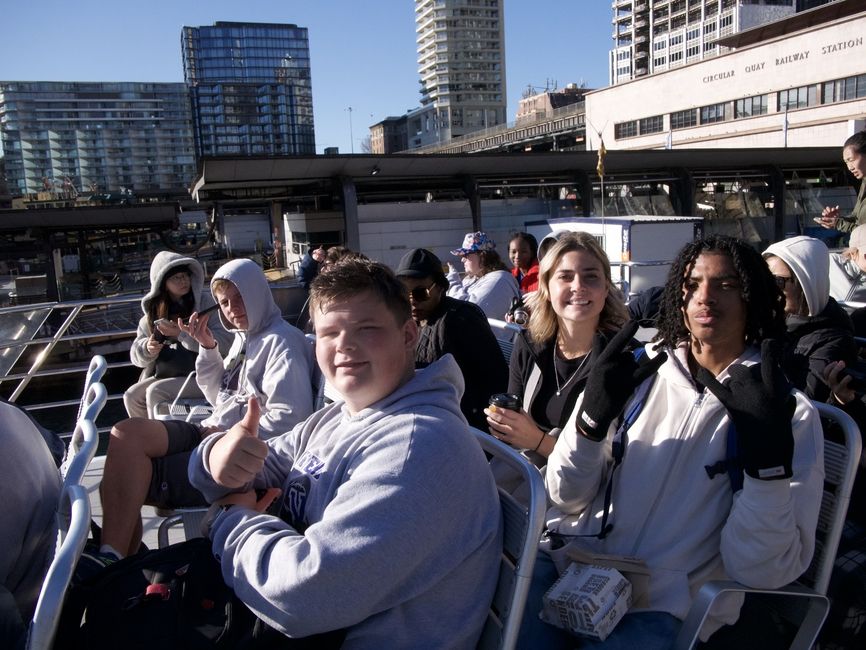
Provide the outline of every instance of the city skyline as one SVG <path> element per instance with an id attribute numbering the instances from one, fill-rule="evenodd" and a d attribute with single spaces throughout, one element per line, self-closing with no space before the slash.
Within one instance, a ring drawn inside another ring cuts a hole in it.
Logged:
<path id="1" fill-rule="evenodd" d="M 350 0 L 324 0 L 318 3 L 262 1 L 242 5 L 216 0 L 203 6 L 190 0 L 157 1 L 147 7 L 153 11 L 143 15 L 140 6 L 103 0 L 85 0 L 71 5 L 54 0 L 45 0 L 37 13 L 20 2 L 8 7 L 4 18 L 8 36 L 0 42 L 0 79 L 12 81 L 122 81 L 183 82 L 183 67 L 180 49 L 181 28 L 185 25 L 204 25 L 217 21 L 288 22 L 309 29 L 317 153 L 328 147 L 339 147 L 341 153 L 360 152 L 369 126 L 391 115 L 400 115 L 420 104 L 413 0 L 379 0 L 364 6 L 366 13 Z M 521 95 L 529 85 L 539 89 L 555 82 L 560 89 L 569 83 L 581 83 L 592 88 L 607 86 L 607 55 L 612 45 L 610 1 L 539 0 L 533 3 L 505 0 L 507 119 L 513 121 Z M 32 45 L 38 31 L 38 46 Z"/>

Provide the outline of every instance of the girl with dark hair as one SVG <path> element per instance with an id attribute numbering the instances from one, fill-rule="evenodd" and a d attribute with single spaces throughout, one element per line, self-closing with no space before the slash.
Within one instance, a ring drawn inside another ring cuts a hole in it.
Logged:
<path id="1" fill-rule="evenodd" d="M 170 401 L 177 397 L 189 373 L 194 370 L 199 344 L 178 328 L 177 319 L 189 319 L 193 312 L 200 311 L 214 304 L 208 292 L 203 292 L 204 272 L 200 264 L 194 259 L 163 250 L 154 257 L 150 270 L 151 288 L 141 301 L 143 314 L 138 325 L 137 335 L 130 349 L 130 357 L 133 364 L 143 369 L 140 380 L 128 388 L 123 397 L 126 410 L 130 417 L 151 417 L 153 406 L 161 401 Z M 216 322 L 215 336 L 222 346 L 227 348 L 231 336 Z M 189 382 L 184 397 L 203 397 L 194 382 Z"/>
<path id="2" fill-rule="evenodd" d="M 465 277 L 461 278 L 457 270 L 449 263 L 449 271 L 447 277 L 449 283 L 448 296 L 477 304 L 488 318 L 503 320 L 510 307 L 514 298 L 520 296 L 517 283 L 508 271 L 495 249 L 495 243 L 483 231 L 466 234 L 462 247 L 451 251 L 452 255 L 460 257 L 464 264 Z"/>
<path id="3" fill-rule="evenodd" d="M 866 130 L 854 134 L 846 140 L 843 146 L 843 161 L 851 174 L 857 179 L 861 181 L 856 203 L 851 214 L 844 217 L 840 216 L 840 209 L 838 205 L 825 207 L 818 222 L 822 227 L 830 229 L 834 228 L 843 232 L 850 232 L 856 227 L 866 222 Z"/>
<path id="4" fill-rule="evenodd" d="M 530 293 L 536 290 L 538 286 L 539 262 L 537 256 L 538 245 L 535 236 L 525 232 L 519 232 L 512 235 L 509 245 L 509 257 L 513 267 L 510 271 L 518 283 L 522 294 Z"/>

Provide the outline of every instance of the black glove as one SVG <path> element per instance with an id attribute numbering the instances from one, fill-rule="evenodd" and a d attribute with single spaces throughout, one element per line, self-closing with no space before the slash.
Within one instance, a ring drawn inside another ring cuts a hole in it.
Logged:
<path id="1" fill-rule="evenodd" d="M 737 440 L 744 471 L 751 477 L 766 480 L 791 478 L 794 444 L 791 421 L 797 403 L 791 392 L 791 387 L 782 370 L 779 361 L 781 351 L 778 343 L 770 338 L 762 341 L 761 364 L 747 367 L 738 363 L 729 369 L 730 378 L 723 385 L 704 367 L 699 368 L 697 379 L 709 389 L 725 407 L 736 430 Z"/>
<path id="2" fill-rule="evenodd" d="M 620 414 L 629 398 L 640 383 L 658 370 L 667 357 L 666 353 L 660 353 L 652 359 L 642 356 L 642 364 L 635 360 L 633 352 L 629 348 L 629 344 L 638 328 L 638 321 L 630 321 L 604 346 L 604 337 L 599 332 L 595 335 L 590 363 L 590 373 L 584 390 L 581 404 L 577 417 L 577 426 L 584 436 L 594 441 L 600 441 L 604 439 L 611 424 Z"/>

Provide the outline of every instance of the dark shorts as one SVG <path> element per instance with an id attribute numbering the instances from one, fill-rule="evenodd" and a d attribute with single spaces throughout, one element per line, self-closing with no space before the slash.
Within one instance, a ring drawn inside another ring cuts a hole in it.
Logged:
<path id="1" fill-rule="evenodd" d="M 202 440 L 201 428 L 197 425 L 177 420 L 168 420 L 163 422 L 168 434 L 168 451 L 164 457 L 152 459 L 152 476 L 146 499 L 147 504 L 166 509 L 185 507 L 204 506 L 208 504 L 203 495 L 191 485 L 188 476 L 188 464 L 193 451 Z"/>

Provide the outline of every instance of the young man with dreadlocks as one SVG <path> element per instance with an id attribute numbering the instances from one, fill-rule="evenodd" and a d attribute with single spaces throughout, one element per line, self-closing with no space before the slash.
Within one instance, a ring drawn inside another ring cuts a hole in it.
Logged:
<path id="1" fill-rule="evenodd" d="M 592 553 L 637 557 L 645 562 L 649 575 L 645 602 L 632 608 L 601 647 L 669 648 L 701 584 L 713 579 L 733 579 L 755 588 L 778 588 L 800 577 L 811 561 L 823 482 L 823 437 L 818 414 L 804 394 L 791 388 L 781 371 L 775 339 L 784 335 L 784 300 L 760 254 L 739 240 L 715 235 L 686 245 L 672 266 L 663 292 L 657 338 L 645 347 L 651 363 L 639 365 L 626 345 L 635 330 L 630 323 L 599 353 L 591 377 L 547 464 L 547 485 L 553 507 L 547 515 L 552 546 L 567 544 Z M 742 597 L 730 596 L 718 600 L 701 631 L 701 639 L 719 647 L 730 647 L 732 628 L 719 629 L 738 620 Z M 614 453 L 614 438 L 627 444 L 622 454 Z M 738 454 L 728 450 L 729 437 L 735 436 Z M 624 436 L 620 424 L 623 419 L 632 423 Z M 597 644 L 581 641 L 581 649 Z"/>

